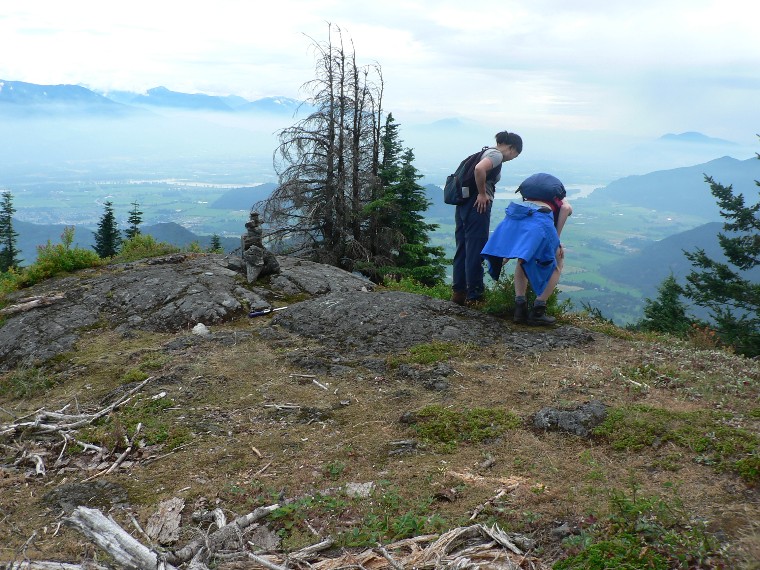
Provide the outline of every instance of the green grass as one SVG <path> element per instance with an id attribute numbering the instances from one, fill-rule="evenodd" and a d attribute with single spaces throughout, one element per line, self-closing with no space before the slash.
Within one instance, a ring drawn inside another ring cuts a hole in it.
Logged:
<path id="1" fill-rule="evenodd" d="M 711 466 L 720 471 L 733 471 L 752 486 L 760 483 L 760 437 L 747 430 L 729 425 L 731 415 L 712 411 L 676 412 L 643 405 L 630 405 L 611 410 L 603 423 L 593 432 L 608 441 L 613 449 L 621 451 L 637 451 L 657 445 L 671 443 L 694 453 L 696 462 Z"/>
<path id="2" fill-rule="evenodd" d="M 638 496 L 636 486 L 629 496 L 619 491 L 611 491 L 609 497 L 610 513 L 599 520 L 590 517 L 593 522 L 578 534 L 565 539 L 563 545 L 570 554 L 553 565 L 553 570 L 605 570 L 612 569 L 633 570 L 642 569 L 663 570 L 701 568 L 722 568 L 719 542 L 707 532 L 704 523 L 688 519 L 678 498 L 670 498 Z"/>
<path id="3" fill-rule="evenodd" d="M 442 532 L 450 527 L 449 522 L 439 515 L 431 512 L 432 497 L 409 498 L 403 497 L 398 488 L 381 481 L 368 499 L 350 497 L 340 491 L 333 494 L 317 494 L 301 498 L 283 505 L 268 516 L 273 522 L 273 526 L 283 540 L 283 545 L 286 550 L 294 549 L 313 543 L 313 536 L 306 522 L 327 521 L 338 547 L 373 547 L 380 543 L 386 543 L 423 534 Z M 343 520 L 352 520 L 347 525 Z"/>
<path id="4" fill-rule="evenodd" d="M 498 437 L 507 431 L 519 428 L 523 423 L 515 414 L 502 409 L 476 408 L 461 410 L 456 410 L 436 405 L 431 405 L 423 408 L 415 413 L 412 427 L 423 442 L 431 444 L 437 449 L 446 453 L 453 452 L 461 442 L 478 443 Z"/>
<path id="5" fill-rule="evenodd" d="M 405 353 L 388 357 L 388 365 L 392 368 L 396 368 L 402 364 L 416 364 L 425 365 L 445 361 L 451 358 L 461 356 L 472 350 L 472 346 L 440 341 L 434 341 L 430 343 L 425 343 L 413 346 Z"/>
<path id="6" fill-rule="evenodd" d="M 56 384 L 54 377 L 48 374 L 44 369 L 33 366 L 22 366 L 16 368 L 8 374 L 5 378 L 0 380 L 0 396 L 21 400 L 42 395 L 50 388 Z"/>

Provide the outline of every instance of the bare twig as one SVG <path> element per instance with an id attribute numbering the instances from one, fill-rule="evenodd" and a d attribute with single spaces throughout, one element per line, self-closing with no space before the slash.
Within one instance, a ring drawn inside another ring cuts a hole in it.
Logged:
<path id="1" fill-rule="evenodd" d="M 247 553 L 248 558 L 254 561 L 258 564 L 267 568 L 271 570 L 288 570 L 286 566 L 281 566 L 273 563 L 264 558 L 258 556 L 252 553 Z"/>
<path id="2" fill-rule="evenodd" d="M 404 570 L 404 567 L 394 560 L 392 556 L 388 552 L 380 543 L 377 543 L 377 549 L 380 553 L 389 563 L 395 570 Z"/>

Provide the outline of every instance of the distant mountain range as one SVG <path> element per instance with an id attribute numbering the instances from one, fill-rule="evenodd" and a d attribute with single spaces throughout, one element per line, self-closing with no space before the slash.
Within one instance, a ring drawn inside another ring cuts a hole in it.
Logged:
<path id="1" fill-rule="evenodd" d="M 739 146 L 735 143 L 724 139 L 710 137 L 698 132 L 686 132 L 679 134 L 675 134 L 669 133 L 660 137 L 659 141 L 692 144 L 705 145 L 714 145 Z"/>
<path id="2" fill-rule="evenodd" d="M 744 194 L 750 204 L 754 202 L 758 194 L 758 188 L 753 181 L 760 179 L 760 160 L 756 159 L 739 160 L 729 157 L 723 157 L 703 164 L 693 166 L 653 172 L 648 174 L 624 177 L 594 191 L 591 196 L 596 201 L 606 201 L 644 207 L 663 212 L 683 212 L 703 217 L 709 220 L 717 221 L 721 219 L 715 198 L 710 191 L 709 185 L 705 180 L 705 175 L 709 175 L 717 182 L 725 186 L 732 185 L 734 192 Z"/>
<path id="3" fill-rule="evenodd" d="M 145 109 L 156 108 L 227 113 L 262 113 L 274 115 L 292 115 L 299 110 L 307 110 L 301 101 L 284 97 L 268 97 L 252 101 L 236 96 L 217 96 L 176 92 L 161 86 L 150 89 L 144 94 L 125 91 L 115 91 L 98 93 L 78 85 L 40 85 L 16 81 L 0 80 L 0 113 L 6 116 L 27 116 L 32 113 L 39 114 L 87 114 L 120 116 Z"/>
<path id="4" fill-rule="evenodd" d="M 74 85 L 39 85 L 25 82 L 7 81 L 0 79 L 0 112 L 5 115 L 26 116 L 31 114 L 44 112 L 52 113 L 78 114 L 85 112 L 100 116 L 105 115 L 121 116 L 128 112 L 128 108 L 121 104 L 83 87 Z"/>
<path id="5" fill-rule="evenodd" d="M 266 183 L 256 186 L 235 188 L 225 193 L 210 204 L 210 207 L 216 209 L 239 210 L 250 210 L 254 204 L 269 197 L 277 185 L 273 183 Z"/>

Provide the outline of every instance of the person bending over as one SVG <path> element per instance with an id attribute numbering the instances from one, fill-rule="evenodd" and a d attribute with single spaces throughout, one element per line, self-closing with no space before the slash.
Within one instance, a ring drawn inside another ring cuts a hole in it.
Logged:
<path id="1" fill-rule="evenodd" d="M 510 259 L 518 260 L 514 275 L 515 303 L 514 322 L 532 325 L 553 325 L 556 319 L 546 314 L 546 303 L 559 281 L 564 262 L 564 251 L 559 238 L 566 221 L 573 209 L 567 200 L 554 198 L 550 200 L 537 200 L 533 199 L 510 203 L 506 210 L 506 216 L 493 233 L 482 250 L 482 257 L 488 262 L 490 276 L 497 280 L 504 264 Z M 526 294 L 529 283 L 538 297 L 529 312 Z M 562 184 L 556 177 L 541 173 L 540 183 Z M 530 176 L 523 184 L 534 179 Z"/>

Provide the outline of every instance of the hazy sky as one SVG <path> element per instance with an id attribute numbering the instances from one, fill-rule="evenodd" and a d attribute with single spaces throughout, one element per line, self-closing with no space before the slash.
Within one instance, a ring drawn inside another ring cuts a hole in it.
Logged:
<path id="1" fill-rule="evenodd" d="M 401 123 L 461 116 L 518 132 L 533 128 L 567 134 L 576 131 L 609 132 L 619 136 L 654 137 L 670 132 L 694 131 L 755 146 L 760 128 L 760 34 L 757 28 L 758 0 L 502 0 L 491 2 L 404 0 L 213 0 L 133 0 L 126 2 L 79 0 L 30 0 L 4 3 L 0 16 L 0 79 L 46 84 L 73 83 L 96 89 L 144 90 L 161 85 L 175 91 L 240 95 L 251 100 L 273 94 L 301 98 L 300 86 L 315 76 L 312 40 L 326 41 L 329 22 L 338 25 L 354 44 L 359 63 L 380 62 L 385 80 L 385 106 Z"/>

